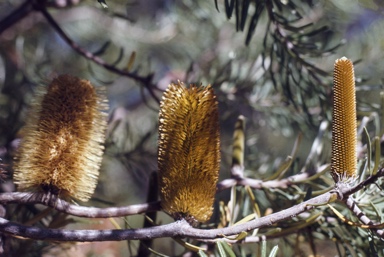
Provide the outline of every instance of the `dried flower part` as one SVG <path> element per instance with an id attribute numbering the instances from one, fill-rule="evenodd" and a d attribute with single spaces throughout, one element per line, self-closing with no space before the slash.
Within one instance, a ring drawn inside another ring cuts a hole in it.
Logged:
<path id="1" fill-rule="evenodd" d="M 356 110 L 355 89 L 354 72 L 353 63 L 345 57 L 336 60 L 334 68 L 334 96 L 333 113 L 332 136 L 332 150 L 331 173 L 335 181 L 337 182 L 344 177 L 348 178 L 356 176 L 357 157 L 356 152 L 357 135 L 356 128 Z"/>
<path id="2" fill-rule="evenodd" d="M 214 199 L 218 177 L 220 158 L 220 141 L 217 100 L 213 90 L 210 86 L 204 87 L 199 87 L 195 85 L 185 88 L 181 82 L 177 84 L 170 84 L 164 95 L 160 106 L 159 123 L 159 137 L 158 158 L 159 180 L 162 208 L 176 219 L 186 219 L 192 223 L 196 221 L 203 222 L 207 221 L 212 215 Z"/>
<path id="3" fill-rule="evenodd" d="M 65 198 L 73 198 L 83 201 L 87 201 L 93 193 L 96 186 L 103 152 L 103 143 L 105 139 L 107 101 L 103 90 L 96 90 L 89 81 L 66 75 L 61 75 L 52 81 L 45 93 L 41 92 L 33 103 L 32 108 L 23 131 L 24 136 L 15 158 L 14 173 L 14 180 L 19 190 L 48 191 Z"/>

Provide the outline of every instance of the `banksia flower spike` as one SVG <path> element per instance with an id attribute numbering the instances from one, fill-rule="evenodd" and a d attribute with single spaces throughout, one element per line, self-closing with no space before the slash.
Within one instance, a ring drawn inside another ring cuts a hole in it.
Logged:
<path id="1" fill-rule="evenodd" d="M 45 92 L 40 92 L 33 105 L 22 134 L 24 135 L 15 158 L 14 173 L 14 180 L 20 191 L 44 191 L 52 193 L 64 198 L 73 198 L 83 201 L 87 201 L 93 193 L 96 186 L 103 152 L 103 143 L 105 138 L 107 102 L 104 91 L 95 89 L 89 81 L 66 75 L 61 75 L 52 81 Z"/>
<path id="2" fill-rule="evenodd" d="M 235 128 L 233 136 L 233 143 L 232 158 L 232 162 L 231 175 L 235 177 L 243 177 L 244 161 L 244 157 L 245 135 L 245 121 L 244 116 L 240 115 L 237 120 L 235 124 Z"/>
<path id="3" fill-rule="evenodd" d="M 187 89 L 181 82 L 177 84 L 170 84 L 164 95 L 160 107 L 159 126 L 158 166 L 161 203 L 163 210 L 171 215 L 176 219 L 184 219 L 193 224 L 207 221 L 212 214 L 220 161 L 220 140 L 217 101 L 211 86 L 203 87 L 192 85 Z"/>
<path id="4" fill-rule="evenodd" d="M 233 136 L 233 141 L 232 162 L 232 166 L 237 165 L 243 167 L 244 163 L 244 151 L 245 137 L 244 133 L 245 127 L 245 123 L 244 116 L 240 115 L 237 120 L 235 124 L 235 128 Z"/>
<path id="5" fill-rule="evenodd" d="M 334 95 L 333 112 L 332 135 L 332 147 L 331 170 L 332 177 L 337 182 L 344 178 L 350 178 L 356 176 L 357 157 L 356 150 L 357 137 L 356 126 L 356 111 L 355 88 L 353 63 L 345 57 L 336 60 L 334 68 Z"/>

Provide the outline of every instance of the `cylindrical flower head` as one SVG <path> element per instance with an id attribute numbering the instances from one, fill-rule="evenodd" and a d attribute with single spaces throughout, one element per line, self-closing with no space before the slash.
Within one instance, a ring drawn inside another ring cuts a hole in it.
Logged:
<path id="1" fill-rule="evenodd" d="M 244 163 L 244 153 L 245 137 L 244 133 L 245 127 L 245 123 L 244 116 L 240 115 L 237 120 L 235 124 L 235 130 L 233 136 L 233 140 L 232 161 L 232 166 L 239 165 L 237 166 L 243 167 Z"/>
<path id="2" fill-rule="evenodd" d="M 96 186 L 103 152 L 103 143 L 105 138 L 107 101 L 104 92 L 97 92 L 89 81 L 66 75 L 61 75 L 52 81 L 44 93 L 39 95 L 33 105 L 22 134 L 24 135 L 15 158 L 14 173 L 14 180 L 20 190 L 47 191 L 65 198 L 73 198 L 83 201 L 87 201 L 93 193 Z"/>
<path id="3" fill-rule="evenodd" d="M 356 110 L 355 89 L 354 72 L 353 63 L 345 57 L 336 60 L 334 68 L 334 89 L 333 112 L 332 135 L 332 146 L 331 169 L 331 174 L 336 182 L 343 178 L 348 178 L 356 176 L 357 157 L 356 150 L 357 137 L 356 118 Z"/>
<path id="4" fill-rule="evenodd" d="M 220 160 L 220 141 L 217 100 L 213 90 L 210 86 L 206 87 L 191 85 L 188 89 L 180 82 L 176 84 L 170 84 L 164 95 L 160 105 L 159 126 L 158 165 L 161 203 L 163 210 L 171 215 L 176 219 L 186 219 L 191 223 L 207 221 L 212 216 L 214 198 L 216 191 Z"/>
<path id="5" fill-rule="evenodd" d="M 238 118 L 237 122 L 235 124 L 235 128 L 233 136 L 232 162 L 231 172 L 231 176 L 234 177 L 243 177 L 244 163 L 244 157 L 245 135 L 245 121 L 244 116 L 240 115 Z"/>

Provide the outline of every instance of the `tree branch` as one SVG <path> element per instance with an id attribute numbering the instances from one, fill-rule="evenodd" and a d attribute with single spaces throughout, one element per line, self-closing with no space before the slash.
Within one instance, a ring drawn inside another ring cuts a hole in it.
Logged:
<path id="1" fill-rule="evenodd" d="M 286 188 L 293 184 L 301 182 L 307 180 L 312 175 L 304 171 L 304 173 L 300 173 L 283 179 L 279 179 L 267 181 L 264 181 L 259 179 L 255 179 L 238 176 L 232 176 L 231 178 L 225 179 L 221 181 L 217 184 L 217 190 L 220 191 L 230 188 L 236 185 L 240 185 L 245 186 L 247 185 L 254 189 L 271 188 Z M 316 174 L 323 172 L 329 165 L 323 165 L 317 169 Z"/>
<path id="2" fill-rule="evenodd" d="M 361 189 L 365 186 L 373 183 L 380 177 L 384 176 L 384 168 L 383 168 L 354 187 L 346 186 L 338 182 L 335 189 L 296 205 L 285 210 L 244 223 L 226 228 L 206 230 L 193 228 L 185 221 L 179 221 L 165 225 L 146 228 L 119 230 L 75 230 L 53 229 L 30 227 L 22 225 L 0 218 L 0 231 L 15 236 L 19 236 L 32 239 L 41 240 L 70 241 L 106 241 L 137 240 L 164 237 L 185 237 L 199 239 L 215 239 L 238 234 L 244 231 L 248 232 L 258 228 L 268 227 L 278 222 L 288 219 L 315 208 L 317 206 L 326 204 L 338 199 L 346 203 L 349 208 L 359 217 L 365 217 L 353 201 L 349 200 L 349 195 Z M 49 204 L 57 204 L 52 206 L 57 209 L 62 207 L 64 201 L 51 196 L 48 200 L 39 200 L 37 196 L 31 198 L 31 193 L 17 193 L 9 194 L 0 194 L 3 202 L 10 203 L 19 200 L 27 202 L 36 201 L 48 201 Z M 125 207 L 100 209 L 91 207 L 78 207 L 81 213 L 95 213 L 86 217 L 94 215 L 98 217 L 100 213 L 108 213 L 106 210 L 110 210 L 117 213 Z M 76 209 L 67 203 L 66 208 L 61 208 L 66 211 Z M 363 223 L 371 224 L 370 219 L 362 218 Z M 383 239 L 382 230 L 377 230 L 377 235 Z M 158 203 L 154 203 L 154 209 L 159 209 Z M 105 214 L 105 217 L 113 217 L 109 214 Z M 142 211 L 149 211 L 147 206 L 145 210 Z"/>
<path id="3" fill-rule="evenodd" d="M 152 212 L 160 210 L 160 202 L 156 202 L 133 205 L 122 207 L 113 207 L 105 208 L 87 207 L 83 206 L 73 205 L 59 198 L 55 194 L 47 195 L 43 193 L 29 193 L 14 192 L 12 193 L 4 193 L 0 194 L 0 203 L 3 204 L 17 203 L 28 204 L 37 204 L 37 203 L 45 205 L 55 209 L 61 212 L 73 215 L 78 217 L 97 218 L 102 218 L 117 217 L 133 215 L 148 212 Z"/>
<path id="4" fill-rule="evenodd" d="M 32 1 L 28 0 L 26 0 L 23 4 L 7 16 L 3 19 L 0 22 L 0 34 L 1 34 L 10 27 L 12 26 L 24 18 L 31 12 L 33 11 Z"/>
<path id="5" fill-rule="evenodd" d="M 266 216 L 241 224 L 235 226 L 218 229 L 205 230 L 193 228 L 185 221 L 179 221 L 165 225 L 146 228 L 119 230 L 79 230 L 51 229 L 25 226 L 0 218 L 0 231 L 15 236 L 19 236 L 32 239 L 39 240 L 72 241 L 90 242 L 95 241 L 109 241 L 136 240 L 166 237 L 184 237 L 202 239 L 209 239 L 222 238 L 226 236 L 235 235 L 245 231 L 249 232 L 257 228 L 267 227 L 273 224 L 290 218 L 304 212 L 312 209 L 316 206 L 324 204 L 329 202 L 337 196 L 337 192 L 328 192 L 282 211 Z"/>
<path id="6" fill-rule="evenodd" d="M 55 195 L 48 195 L 43 193 L 19 192 L 12 192 L 8 193 L 0 193 L 0 204 L 10 204 L 14 203 L 21 204 L 42 204 L 53 208 L 64 213 L 80 217 L 95 218 L 103 218 L 127 216 L 148 212 L 153 212 L 161 210 L 160 202 L 153 202 L 120 207 L 99 208 L 73 205 L 66 201 L 59 198 Z M 259 189 L 264 188 L 285 188 L 293 183 L 307 179 L 309 175 L 306 173 L 302 173 L 280 180 L 265 181 L 247 178 L 232 178 L 226 179 L 218 183 L 217 188 L 218 192 L 236 185 L 247 185 L 253 188 Z M 384 168 L 360 183 L 352 187 L 338 183 L 335 191 L 338 195 L 339 200 L 344 201 L 348 207 L 349 206 L 348 197 L 352 194 L 360 190 L 364 187 L 373 183 L 379 178 L 384 176 Z"/>
<path id="7" fill-rule="evenodd" d="M 49 13 L 46 8 L 46 5 L 53 5 L 48 3 L 44 1 L 27 0 L 18 8 L 10 14 L 0 21 L 0 34 L 13 25 L 18 22 L 25 17 L 34 10 L 40 11 L 47 21 L 56 31 L 67 44 L 78 53 L 82 56 L 96 64 L 112 72 L 135 80 L 141 83 L 148 91 L 153 99 L 155 99 L 159 104 L 160 100 L 153 90 L 161 90 L 157 86 L 152 83 L 153 75 L 152 73 L 144 77 L 138 75 L 118 68 L 113 65 L 107 63 L 101 58 L 95 55 L 81 47 L 77 44 L 64 32 L 60 26 Z"/>
<path id="8" fill-rule="evenodd" d="M 340 189 L 344 192 L 344 196 L 348 197 L 349 196 L 354 193 L 364 188 L 364 187 L 374 183 L 378 180 L 377 179 L 384 176 L 384 168 L 380 168 L 377 173 L 370 176 L 368 178 L 363 181 L 352 187 L 350 187 L 347 185 L 342 183 L 338 183 L 337 186 L 342 188 Z"/>
<path id="9" fill-rule="evenodd" d="M 355 215 L 363 224 L 368 225 L 374 225 L 374 222 L 368 217 L 365 214 L 358 206 L 352 197 L 348 197 L 344 202 L 345 204 L 351 212 L 355 214 Z M 380 238 L 384 238 L 384 230 L 382 229 L 372 229 Z"/>
<path id="10" fill-rule="evenodd" d="M 160 202 L 152 202 L 127 206 L 119 207 L 99 208 L 74 205 L 52 194 L 48 195 L 44 193 L 33 192 L 11 192 L 7 193 L 0 193 L 0 204 L 42 204 L 55 209 L 58 211 L 79 217 L 94 218 L 100 218 L 119 217 L 133 215 L 148 212 L 153 212 L 161 210 Z M 284 179 L 278 180 L 264 181 L 255 179 L 239 177 L 229 178 L 222 181 L 217 184 L 217 191 L 221 191 L 237 185 L 241 186 L 245 186 L 247 185 L 255 189 L 268 188 L 286 188 L 290 185 L 306 179 L 309 177 L 309 173 L 301 173 Z M 321 167 L 318 172 L 323 170 Z"/>
<path id="11" fill-rule="evenodd" d="M 101 58 L 88 51 L 81 47 L 77 44 L 64 32 L 60 26 L 49 13 L 46 8 L 45 4 L 36 4 L 35 8 L 40 11 L 47 21 L 67 44 L 79 54 L 87 59 L 111 72 L 133 79 L 141 83 L 148 91 L 153 98 L 159 103 L 160 101 L 158 97 L 153 90 L 160 90 L 152 82 L 153 74 L 150 74 L 145 77 L 140 76 L 134 73 L 122 70 L 113 65 L 108 64 Z"/>

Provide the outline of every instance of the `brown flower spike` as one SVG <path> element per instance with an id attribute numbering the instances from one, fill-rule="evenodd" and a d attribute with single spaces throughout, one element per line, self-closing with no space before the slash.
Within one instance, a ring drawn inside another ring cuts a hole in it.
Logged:
<path id="1" fill-rule="evenodd" d="M 40 93 L 33 105 L 22 134 L 24 136 L 15 158 L 14 173 L 14 180 L 20 190 L 47 191 L 65 198 L 73 198 L 83 201 L 87 201 L 93 193 L 96 186 L 103 152 L 103 143 L 105 138 L 106 120 L 107 101 L 102 90 L 96 90 L 89 81 L 66 75 L 61 75 L 52 81 L 45 93 Z"/>
<path id="2" fill-rule="evenodd" d="M 332 147 L 331 170 L 332 176 L 336 182 L 343 178 L 348 178 L 356 176 L 357 157 L 356 150 L 357 137 L 356 126 L 356 110 L 355 89 L 354 72 L 353 63 L 345 57 L 336 60 L 334 68 L 334 94 L 333 113 L 332 136 Z"/>
<path id="3" fill-rule="evenodd" d="M 164 95 L 160 106 L 159 123 L 159 136 L 158 161 L 160 192 L 161 202 L 163 210 L 171 215 L 176 219 L 185 219 L 191 223 L 207 221 L 212 216 L 214 199 L 218 177 L 220 158 L 220 140 L 217 101 L 211 86 L 201 87 L 192 84 L 188 89 L 181 82 L 177 84 L 170 84 Z"/>

